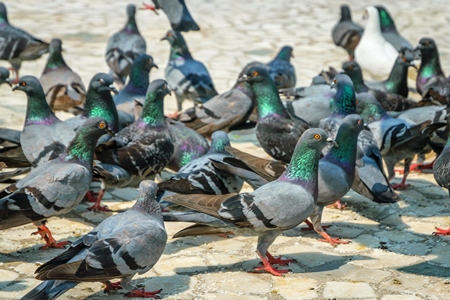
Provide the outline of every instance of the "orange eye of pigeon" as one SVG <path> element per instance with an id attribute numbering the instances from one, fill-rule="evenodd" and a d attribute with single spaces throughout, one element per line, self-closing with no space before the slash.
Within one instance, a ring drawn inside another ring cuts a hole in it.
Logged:
<path id="1" fill-rule="evenodd" d="M 360 125 L 362 124 L 362 120 L 358 120 L 357 124 L 358 122 L 358 125 Z"/>
<path id="2" fill-rule="evenodd" d="M 252 76 L 254 77 L 258 76 L 259 73 L 257 71 L 253 71 Z"/>
<path id="3" fill-rule="evenodd" d="M 105 122 L 100 122 L 98 126 L 100 129 L 104 129 L 106 126 Z"/>
<path id="4" fill-rule="evenodd" d="M 172 32 L 168 32 L 167 35 L 167 37 L 172 37 L 173 33 L 172 35 Z"/>
<path id="5" fill-rule="evenodd" d="M 26 82 L 23 81 L 19 84 L 22 86 L 26 86 L 27 85 Z"/>
<path id="6" fill-rule="evenodd" d="M 315 134 L 314 137 L 317 141 L 318 140 L 321 138 L 321 135 L 319 134 Z"/>

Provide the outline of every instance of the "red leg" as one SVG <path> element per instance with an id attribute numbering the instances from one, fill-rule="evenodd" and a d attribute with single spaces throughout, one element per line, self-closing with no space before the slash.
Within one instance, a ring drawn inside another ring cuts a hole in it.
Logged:
<path id="1" fill-rule="evenodd" d="M 120 280 L 119 282 L 115 282 L 113 283 L 109 281 L 104 281 L 106 282 L 103 282 L 106 286 L 104 290 L 104 293 L 109 293 L 110 291 L 122 289 L 124 288 L 121 285 Z"/>
<path id="2" fill-rule="evenodd" d="M 258 267 L 254 268 L 251 272 L 265 271 L 275 276 L 282 276 L 283 273 L 287 273 L 291 270 L 282 270 L 274 269 L 266 257 L 262 255 L 257 251 L 257 253 L 261 260 L 264 266 L 262 267 Z"/>
<path id="3" fill-rule="evenodd" d="M 144 7 L 138 8 L 141 10 L 150 10 L 154 12 L 154 13 L 158 15 L 159 14 L 154 5 L 150 5 L 143 2 L 142 3 Z"/>
<path id="4" fill-rule="evenodd" d="M 438 227 L 434 228 L 437 230 L 434 232 L 433 231 L 433 235 L 450 235 L 450 227 L 449 229 L 437 228 Z"/>
<path id="5" fill-rule="evenodd" d="M 95 202 L 97 201 L 98 193 L 96 193 L 92 191 L 88 191 L 85 196 L 86 201 L 91 202 Z"/>
<path id="6" fill-rule="evenodd" d="M 8 70 L 12 71 L 13 74 L 15 74 L 15 76 L 14 80 L 11 80 L 10 83 L 13 84 L 17 84 L 19 81 L 19 75 L 17 69 L 16 71 L 13 67 L 9 67 L 11 68 L 8 68 Z"/>
<path id="7" fill-rule="evenodd" d="M 153 298 L 159 298 L 158 294 L 163 290 L 161 289 L 154 291 L 147 291 L 147 292 L 143 289 L 136 289 L 131 291 L 124 296 L 129 297 L 134 297 Z"/>
<path id="8" fill-rule="evenodd" d="M 319 239 L 319 241 L 323 242 L 327 242 L 331 244 L 334 248 L 337 244 L 348 244 L 351 242 L 349 241 L 341 241 L 340 238 L 333 238 L 330 236 L 324 231 L 320 232 L 317 232 L 325 239 Z"/>
<path id="9" fill-rule="evenodd" d="M 56 248 L 65 248 L 63 247 L 69 243 L 70 242 L 66 241 L 56 242 L 56 241 L 53 237 L 50 231 L 45 225 L 40 225 L 42 226 L 38 226 L 38 230 L 37 231 L 32 233 L 32 235 L 36 235 L 39 234 L 46 241 L 46 245 L 43 246 L 39 249 Z"/>
<path id="10" fill-rule="evenodd" d="M 304 222 L 308 225 L 308 228 L 301 228 L 302 231 L 310 231 L 315 230 L 313 225 L 307 218 Z M 330 225 L 322 225 L 322 228 L 329 228 L 332 226 Z"/>
<path id="11" fill-rule="evenodd" d="M 340 199 L 338 199 L 334 204 L 326 206 L 328 208 L 332 208 L 341 210 L 345 209 L 346 205 L 342 204 Z"/>
<path id="12" fill-rule="evenodd" d="M 287 266 L 289 262 L 290 263 L 296 262 L 296 260 L 294 259 L 288 259 L 284 260 L 279 257 L 277 258 L 273 257 L 267 250 L 266 255 L 270 264 L 284 265 Z"/>
<path id="13" fill-rule="evenodd" d="M 421 172 L 422 170 L 429 169 L 433 169 L 434 163 L 436 159 L 435 159 L 430 163 L 426 164 L 420 163 L 415 163 L 411 164 L 410 168 L 410 172 Z M 395 172 L 397 172 L 401 174 L 404 174 L 404 170 L 402 169 L 395 169 Z"/>
<path id="14" fill-rule="evenodd" d="M 406 179 L 406 176 L 403 176 L 403 178 L 401 182 L 402 183 L 396 184 L 391 184 L 391 187 L 395 190 L 404 190 L 409 187 L 410 187 L 410 185 L 405 183 Z"/>
<path id="15" fill-rule="evenodd" d="M 104 190 L 102 189 L 99 190 L 98 196 L 95 202 L 96 203 L 87 209 L 96 212 L 102 211 L 104 212 L 108 212 L 113 211 L 106 206 L 107 205 L 103 206 L 100 204 L 104 194 Z"/>

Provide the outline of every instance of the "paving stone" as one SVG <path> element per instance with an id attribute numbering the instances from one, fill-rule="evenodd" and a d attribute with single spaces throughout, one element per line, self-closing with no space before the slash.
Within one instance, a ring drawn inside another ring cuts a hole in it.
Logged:
<path id="1" fill-rule="evenodd" d="M 318 294 L 316 290 L 318 285 L 318 281 L 314 279 L 308 278 L 281 277 L 280 277 L 277 277 L 273 279 L 274 284 L 272 289 L 271 294 L 278 294 L 286 300 L 293 300 L 300 299 L 298 300 L 309 299 L 318 299 Z"/>
<path id="2" fill-rule="evenodd" d="M 271 284 L 267 281 L 263 279 L 264 275 L 262 276 L 248 273 L 236 272 L 219 272 L 215 273 L 203 274 L 201 277 L 201 285 L 205 291 L 221 291 L 235 294 L 244 281 L 246 285 L 246 293 L 256 295 L 263 295 L 269 292 L 271 288 Z"/>
<path id="3" fill-rule="evenodd" d="M 371 286 L 367 283 L 363 283 L 341 282 L 334 281 L 332 282 L 327 282 L 324 289 L 323 296 L 328 299 L 337 298 L 360 299 L 375 298 L 376 296 L 375 292 Z"/>

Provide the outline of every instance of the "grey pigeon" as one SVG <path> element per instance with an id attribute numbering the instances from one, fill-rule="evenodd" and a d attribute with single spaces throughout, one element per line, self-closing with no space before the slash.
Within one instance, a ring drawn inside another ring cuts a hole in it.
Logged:
<path id="1" fill-rule="evenodd" d="M 12 85 L 10 81 L 10 73 L 8 69 L 0 66 L 0 85 L 4 84 L 5 83 L 10 85 L 10 86 Z"/>
<path id="2" fill-rule="evenodd" d="M 395 164 L 404 159 L 404 175 L 401 183 L 390 185 L 395 189 L 404 189 L 408 186 L 405 182 L 410 170 L 410 165 L 415 155 L 421 152 L 423 152 L 429 138 L 429 134 L 435 130 L 445 125 L 440 123 L 431 124 L 431 120 L 425 121 L 419 124 L 411 123 L 402 119 L 390 117 L 373 97 L 368 97 L 365 99 L 360 99 L 357 105 L 357 110 L 369 124 L 368 125 L 379 148 L 387 167 L 388 173 L 388 179 L 392 180 L 395 175 L 394 168 Z"/>
<path id="3" fill-rule="evenodd" d="M 217 130 L 222 130 L 228 132 L 236 128 L 240 128 L 245 125 L 255 106 L 254 95 L 249 83 L 239 80 L 242 75 L 246 73 L 248 69 L 254 66 L 264 66 L 259 62 L 251 62 L 245 66 L 239 75 L 238 79 L 232 88 L 228 91 L 213 97 L 205 103 L 188 109 L 184 111 L 178 116 L 178 120 L 205 136 L 209 137 Z"/>
<path id="4" fill-rule="evenodd" d="M 200 30 L 199 26 L 196 23 L 192 17 L 186 5 L 184 0 L 153 0 L 154 6 L 143 3 L 144 7 L 143 9 L 148 9 L 153 11 L 157 14 L 157 10 L 162 9 L 168 17 L 170 23 L 173 30 L 178 31 L 196 31 Z"/>
<path id="5" fill-rule="evenodd" d="M 177 107 L 178 111 L 181 111 L 182 103 L 185 99 L 189 99 L 194 102 L 195 105 L 204 103 L 218 94 L 208 71 L 202 62 L 195 60 L 190 53 L 187 45 L 181 33 L 170 29 L 161 40 L 166 40 L 170 43 L 171 48 L 168 65 L 165 70 L 165 77 L 171 90 L 174 91 L 177 101 Z"/>
<path id="6" fill-rule="evenodd" d="M 109 210 L 105 207 L 100 206 L 101 199 L 106 188 L 111 187 L 131 187 L 136 186 L 144 179 L 151 179 L 165 167 L 172 157 L 174 150 L 173 144 L 168 127 L 163 114 L 163 105 L 164 97 L 170 93 L 165 80 L 158 79 L 151 82 L 149 86 L 141 117 L 134 122 L 117 133 L 114 138 L 107 142 L 98 146 L 95 151 L 97 159 L 102 163 L 97 163 L 94 168 L 95 172 L 95 177 L 101 179 L 102 183 L 101 189 L 96 201 L 95 205 L 90 208 L 92 210 Z"/>
<path id="7" fill-rule="evenodd" d="M 47 63 L 40 78 L 40 81 L 46 95 L 47 101 L 53 110 L 61 110 L 75 112 L 81 112 L 80 106 L 84 103 L 86 96 L 86 90 L 80 76 L 71 69 L 66 63 L 62 55 L 62 41 L 59 39 L 52 39 L 50 45 Z"/>
<path id="8" fill-rule="evenodd" d="M 224 150 L 226 146 L 230 146 L 230 142 L 227 134 L 222 131 L 216 131 L 212 136 L 211 146 L 208 152 L 203 156 L 193 160 L 180 169 L 177 173 L 169 179 L 158 184 L 159 188 L 181 194 L 212 194 L 219 195 L 231 193 L 239 193 L 243 184 L 243 180 L 227 172 L 216 169 L 211 161 L 212 160 L 223 162 L 224 158 L 232 156 Z"/>
<path id="9" fill-rule="evenodd" d="M 141 35 L 138 28 L 135 17 L 136 11 L 136 6 L 133 4 L 128 4 L 126 8 L 127 17 L 127 21 L 124 27 L 119 31 L 110 36 L 107 43 L 105 55 L 105 60 L 110 69 L 110 73 L 113 77 L 115 82 L 121 85 L 125 84 L 126 79 L 130 71 L 134 59 L 140 54 L 146 53 L 146 43 L 144 39 Z"/>
<path id="10" fill-rule="evenodd" d="M 23 76 L 12 90 L 19 90 L 25 92 L 27 96 L 27 107 L 24 128 L 20 136 L 20 142 L 23 152 L 33 167 L 39 164 L 58 157 L 66 148 L 74 137 L 75 133 L 72 128 L 62 121 L 57 118 L 46 101 L 44 92 L 38 79 L 33 76 Z"/>
<path id="11" fill-rule="evenodd" d="M 290 60 L 293 55 L 292 53 L 293 49 L 291 46 L 283 46 L 278 53 L 274 59 L 267 63 L 268 72 L 274 81 L 276 85 L 277 89 L 290 88 L 295 87 L 296 81 L 296 75 L 294 66 L 291 64 Z"/>
<path id="12" fill-rule="evenodd" d="M 60 248 L 68 242 L 56 243 L 49 230 L 45 225 L 47 219 L 53 216 L 64 214 L 70 211 L 78 205 L 88 191 L 92 176 L 92 165 L 94 153 L 94 148 L 99 137 L 109 130 L 106 122 L 100 118 L 92 118 L 85 122 L 78 130 L 74 138 L 64 152 L 57 158 L 41 164 L 32 170 L 27 176 L 16 183 L 6 188 L 0 195 L 0 229 L 6 229 L 32 223 L 39 227 L 35 234 L 40 234 L 46 241 L 44 248 L 49 247 Z"/>
<path id="13" fill-rule="evenodd" d="M 217 222 L 209 222 L 200 226 L 209 225 L 225 232 L 231 231 L 237 234 L 252 234 L 258 236 L 257 253 L 264 265 L 253 270 L 255 271 L 266 271 L 278 277 L 289 270 L 277 270 L 271 265 L 276 264 L 285 265 L 293 260 L 276 259 L 268 252 L 268 248 L 282 232 L 295 227 L 305 220 L 312 212 L 317 201 L 318 187 L 317 181 L 318 163 L 321 151 L 325 144 L 332 141 L 323 130 L 314 128 L 306 131 L 299 140 L 288 168 L 278 179 L 263 186 L 250 193 L 219 195 L 204 195 L 198 194 L 169 196 L 167 200 L 207 214 L 216 218 Z M 201 234 L 196 230 L 197 224 L 184 230 L 192 230 L 197 234 Z"/>
<path id="14" fill-rule="evenodd" d="M 352 21 L 350 9 L 348 5 L 344 4 L 340 6 L 341 13 L 341 17 L 337 24 L 332 28 L 332 35 L 333 41 L 335 45 L 344 48 L 347 52 L 351 60 L 354 59 L 354 51 L 359 42 L 360 39 L 363 32 L 363 28 L 357 24 Z"/>
<path id="15" fill-rule="evenodd" d="M 160 258 L 164 250 L 167 240 L 167 235 L 159 205 L 155 200 L 157 189 L 156 183 L 150 181 L 142 181 L 139 187 L 139 193 L 136 203 L 127 211 L 111 216 L 103 221 L 90 232 L 76 241 L 64 252 L 38 267 L 36 271 L 36 278 L 44 281 L 25 295 L 21 300 L 32 299 L 55 299 L 81 282 L 94 282 L 98 281 L 106 283 L 105 292 L 122 288 L 129 291 L 125 296 L 132 297 L 145 297 L 154 298 L 161 290 L 149 292 L 132 287 L 131 280 L 135 274 L 144 274 L 154 266 Z M 115 278 L 119 278 L 121 283 L 112 283 L 108 281 Z"/>
<path id="16" fill-rule="evenodd" d="M 113 79 L 110 75 L 103 73 L 97 73 L 90 81 L 86 97 L 86 101 L 84 105 L 83 113 L 65 121 L 71 128 L 75 130 L 85 122 L 88 118 L 95 117 L 101 117 L 105 119 L 114 133 L 118 132 L 120 128 L 119 123 L 119 119 L 117 110 L 112 97 L 111 92 L 118 93 L 113 84 Z M 103 141 L 107 138 L 101 138 L 100 141 Z"/>
<path id="17" fill-rule="evenodd" d="M 368 93 L 375 97 L 382 106 L 386 111 L 403 111 L 407 109 L 412 108 L 417 106 L 417 102 L 406 98 L 400 95 L 375 89 L 371 89 L 367 87 L 365 83 L 363 78 L 362 71 L 359 65 L 356 61 L 349 61 L 344 63 L 342 67 L 345 74 L 346 74 L 353 80 L 354 88 L 356 93 Z"/>
<path id="18" fill-rule="evenodd" d="M 14 82 L 17 82 L 19 78 L 19 71 L 22 61 L 27 60 L 35 60 L 39 58 L 48 51 L 49 44 L 35 37 L 20 29 L 9 24 L 8 20 L 6 7 L 4 3 L 0 1 L 0 38 L 2 42 L 0 45 L 0 60 L 6 60 L 10 63 L 15 74 L 16 74 Z"/>
<path id="19" fill-rule="evenodd" d="M 239 79 L 249 83 L 256 98 L 258 118 L 256 128 L 256 136 L 263 150 L 274 158 L 287 163 L 290 161 L 296 145 L 299 138 L 310 126 L 307 122 L 300 118 L 290 115 L 283 105 L 281 101 L 275 84 L 264 67 L 256 66 L 248 69 L 246 73 Z"/>
<path id="20" fill-rule="evenodd" d="M 440 63 L 439 54 L 437 45 L 433 39 L 429 38 L 422 38 L 419 43 L 416 49 L 420 51 L 421 57 L 421 63 L 416 80 L 416 91 L 424 97 L 428 94 L 438 101 L 442 104 L 448 105 L 450 96 L 450 83 L 448 78 L 446 78 Z"/>
<path id="21" fill-rule="evenodd" d="M 358 164 L 352 189 L 359 194 L 376 202 L 389 203 L 399 201 L 399 197 L 390 186 L 389 182 L 383 170 L 383 164 L 380 151 L 370 131 L 368 130 L 362 130 L 358 137 L 358 143 L 362 156 L 362 163 Z M 321 120 L 319 126 L 324 129 L 331 136 L 335 137 L 343 118 L 349 114 L 354 114 L 356 111 L 356 97 L 351 79 L 345 74 L 338 74 L 334 80 L 334 86 L 336 89 L 336 95 L 334 99 L 331 117 Z"/>
<path id="22" fill-rule="evenodd" d="M 379 15 L 380 25 L 381 32 L 385 40 L 392 44 L 397 51 L 404 49 L 412 55 L 414 51 L 414 47 L 402 36 L 398 32 L 393 19 L 386 8 L 382 5 L 376 5 L 375 7 L 377 10 Z"/>
<path id="23" fill-rule="evenodd" d="M 125 86 L 118 94 L 113 97 L 114 102 L 118 111 L 126 113 L 130 115 L 133 122 L 135 115 L 134 109 L 136 100 L 144 99 L 150 82 L 149 77 L 150 72 L 153 67 L 158 68 L 153 59 L 150 55 L 144 54 L 140 54 L 134 60 L 130 70 L 129 76 L 129 80 Z"/>
<path id="24" fill-rule="evenodd" d="M 400 95 L 407 98 L 409 92 L 408 83 L 408 73 L 409 67 L 418 68 L 413 64 L 414 56 L 410 53 L 403 49 L 399 50 L 399 56 L 395 62 L 391 72 L 386 80 L 380 81 L 379 82 L 373 81 L 365 81 L 365 83 L 369 89 L 373 89 Z"/>

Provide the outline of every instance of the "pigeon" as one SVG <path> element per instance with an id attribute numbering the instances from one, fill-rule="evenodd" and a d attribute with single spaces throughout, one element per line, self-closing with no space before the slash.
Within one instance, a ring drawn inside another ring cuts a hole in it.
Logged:
<path id="1" fill-rule="evenodd" d="M 248 69 L 254 66 L 264 66 L 259 62 L 251 62 L 245 66 L 239 75 L 237 81 L 233 87 L 228 91 L 213 97 L 205 103 L 188 109 L 183 112 L 178 116 L 178 120 L 182 122 L 187 126 L 195 130 L 204 136 L 209 137 L 217 130 L 222 130 L 227 132 L 240 128 L 245 125 L 248 119 L 255 107 L 254 95 L 249 83 L 238 80 L 242 75 L 246 73 Z"/>
<path id="2" fill-rule="evenodd" d="M 413 64 L 414 57 L 408 52 L 403 49 L 401 49 L 390 74 L 386 80 L 377 82 L 375 81 L 365 81 L 366 86 L 370 89 L 377 90 L 400 95 L 404 97 L 408 97 L 409 90 L 407 80 L 408 82 L 408 71 L 409 67 L 418 68 Z"/>
<path id="3" fill-rule="evenodd" d="M 316 85 L 324 85 L 322 84 L 330 85 L 337 74 L 339 73 L 334 67 L 330 66 L 329 67 L 328 71 L 324 70 L 323 70 L 317 75 L 312 79 L 311 86 Z"/>
<path id="4" fill-rule="evenodd" d="M 404 159 L 404 175 L 400 184 L 392 184 L 393 189 L 405 189 L 409 186 L 405 182 L 410 170 L 410 165 L 415 155 L 423 151 L 426 146 L 430 133 L 443 126 L 441 123 L 435 123 L 430 126 L 433 121 L 429 120 L 418 124 L 408 122 L 402 119 L 390 117 L 373 97 L 368 97 L 364 99 L 359 99 L 357 106 L 357 110 L 363 117 L 367 123 L 379 148 L 387 167 L 389 180 L 393 179 L 395 175 L 394 168 L 395 164 Z"/>
<path id="5" fill-rule="evenodd" d="M 83 113 L 65 121 L 74 131 L 89 118 L 94 117 L 101 117 L 105 119 L 115 134 L 119 131 L 119 119 L 117 110 L 112 97 L 111 92 L 118 93 L 113 84 L 113 78 L 109 75 L 105 73 L 97 73 L 90 81 L 86 97 L 86 101 L 84 105 Z M 101 138 L 100 141 L 102 141 L 106 138 Z"/>
<path id="6" fill-rule="evenodd" d="M 236 234 L 249 234 L 258 235 L 257 254 L 263 262 L 263 266 L 255 268 L 254 271 L 266 271 L 275 276 L 280 276 L 289 270 L 277 270 L 271 265 L 276 264 L 285 265 L 293 260 L 276 259 L 268 252 L 268 248 L 282 232 L 295 227 L 305 220 L 312 212 L 317 201 L 318 187 L 317 180 L 318 162 L 322 149 L 327 142 L 333 142 L 322 129 L 313 128 L 306 131 L 299 139 L 290 164 L 286 170 L 278 179 L 263 186 L 250 193 L 219 195 L 204 195 L 198 194 L 169 196 L 166 200 L 215 217 L 218 221 L 205 224 L 214 227 L 218 225 L 223 232 L 231 231 Z M 187 229 L 195 228 L 196 225 Z"/>
<path id="7" fill-rule="evenodd" d="M 174 151 L 171 159 L 166 166 L 177 173 L 180 169 L 193 160 L 202 156 L 207 153 L 209 149 L 209 145 L 205 138 L 195 131 L 186 126 L 182 123 L 166 117 L 166 121 L 169 130 L 174 147 Z"/>
<path id="8" fill-rule="evenodd" d="M 398 52 L 402 49 L 407 51 L 413 55 L 414 47 L 402 36 L 398 32 L 395 25 L 394 21 L 386 8 L 382 5 L 376 5 L 375 8 L 377 9 L 379 18 L 380 28 L 382 34 L 385 40 L 389 42 Z"/>
<path id="9" fill-rule="evenodd" d="M 248 82 L 251 86 L 253 92 L 256 98 L 258 118 L 256 128 L 256 136 L 260 144 L 264 151 L 274 158 L 284 162 L 289 163 L 294 152 L 295 146 L 299 138 L 310 126 L 307 122 L 300 118 L 290 115 L 281 102 L 278 92 L 274 82 L 264 67 L 255 66 L 248 69 L 246 73 L 241 76 L 239 80 Z"/>
<path id="10" fill-rule="evenodd" d="M 119 31 L 110 36 L 108 40 L 105 55 L 105 60 L 110 69 L 110 73 L 113 77 L 114 81 L 120 85 L 124 85 L 131 68 L 131 66 L 135 58 L 140 54 L 146 54 L 146 43 L 144 39 L 141 35 L 138 28 L 135 17 L 136 11 L 136 6 L 133 4 L 128 4 L 126 8 L 128 19 L 124 27 Z"/>
<path id="11" fill-rule="evenodd" d="M 290 88 L 295 87 L 296 82 L 296 78 L 295 69 L 290 60 L 293 55 L 292 53 L 293 49 L 291 46 L 283 46 L 278 53 L 275 58 L 266 64 L 269 74 L 275 82 L 277 89 Z"/>
<path id="12" fill-rule="evenodd" d="M 163 109 L 163 105 L 164 97 L 170 93 L 165 80 L 158 79 L 151 82 L 148 88 L 147 94 L 141 117 L 134 122 L 117 133 L 114 138 L 103 144 L 98 145 L 95 151 L 96 156 L 99 161 L 94 168 L 94 178 L 99 178 L 102 182 L 100 192 L 94 205 L 89 209 L 94 211 L 99 210 L 108 211 L 108 207 L 99 206 L 106 187 L 135 187 L 144 179 L 151 179 L 165 167 L 172 157 L 174 150 L 173 144 L 167 124 L 164 118 Z"/>
<path id="13" fill-rule="evenodd" d="M 62 55 L 62 41 L 59 39 L 52 39 L 50 43 L 48 61 L 41 75 L 40 80 L 50 107 L 54 110 L 59 110 L 75 112 L 81 112 L 81 108 L 79 106 L 83 104 L 86 98 L 86 89 L 79 75 L 73 71 L 66 63 Z"/>
<path id="14" fill-rule="evenodd" d="M 385 39 L 381 33 L 380 26 L 380 20 L 378 10 L 372 6 L 366 7 L 365 18 L 367 18 L 367 23 L 361 38 L 355 50 L 355 59 L 359 64 L 363 70 L 369 72 L 373 78 L 377 79 L 380 78 L 386 78 L 391 71 L 398 54 L 397 50 L 387 41 Z"/>
<path id="15" fill-rule="evenodd" d="M 132 287 L 131 280 L 135 274 L 143 274 L 150 270 L 157 262 L 163 253 L 167 240 L 167 235 L 159 205 L 155 200 L 158 185 L 151 181 L 141 181 L 139 188 L 139 193 L 136 203 L 127 211 L 111 216 L 103 221 L 90 232 L 76 241 L 64 252 L 38 267 L 36 271 L 36 278 L 44 281 L 25 295 L 21 300 L 42 299 L 55 299 L 81 282 L 93 282 L 100 281 L 106 283 L 105 292 L 122 288 L 128 291 L 126 297 L 144 297 L 155 298 L 161 290 L 148 292 Z M 112 283 L 108 280 L 120 277 L 120 282 Z"/>
<path id="16" fill-rule="evenodd" d="M 357 193 L 371 200 L 381 203 L 391 203 L 396 202 L 401 199 L 390 186 L 389 182 L 383 170 L 383 164 L 380 151 L 370 131 L 368 130 L 362 130 L 358 137 L 358 146 L 362 155 L 362 162 L 357 165 L 355 177 L 352 188 Z M 335 137 L 343 118 L 349 114 L 356 114 L 356 97 L 351 79 L 345 74 L 338 74 L 335 79 L 332 87 L 336 88 L 336 94 L 333 104 L 331 117 L 321 120 L 319 127 L 323 128 L 330 136 Z M 369 97 L 374 97 L 365 93 Z M 361 97 L 365 95 L 360 94 Z"/>
<path id="17" fill-rule="evenodd" d="M 416 91 L 424 97 L 429 93 L 434 99 L 438 100 L 443 104 L 448 104 L 450 95 L 450 83 L 442 70 L 440 62 L 438 48 L 434 40 L 430 38 L 422 38 L 419 43 L 416 49 L 420 51 L 421 57 L 421 62 L 416 81 Z"/>
<path id="18" fill-rule="evenodd" d="M 337 47 L 339 46 L 346 50 L 349 56 L 350 60 L 354 60 L 354 51 L 360 40 L 364 29 L 359 25 L 352 21 L 350 9 L 348 5 L 344 4 L 340 6 L 341 13 L 341 17 L 337 24 L 333 27 L 332 31 L 332 35 L 333 41 Z"/>
<path id="19" fill-rule="evenodd" d="M 105 133 L 110 131 L 104 119 L 100 118 L 90 118 L 77 131 L 76 135 L 64 152 L 59 157 L 41 164 L 32 170 L 27 176 L 5 189 L 0 195 L 0 229 L 6 229 L 32 223 L 38 226 L 38 231 L 32 234 L 39 234 L 46 242 L 45 248 L 51 247 L 62 248 L 67 242 L 57 243 L 45 225 L 46 221 L 50 217 L 67 213 L 79 204 L 88 190 L 92 176 L 92 165 L 95 146 L 98 138 Z"/>
<path id="20" fill-rule="evenodd" d="M 223 131 L 215 131 L 212 136 L 211 146 L 208 152 L 203 156 L 193 160 L 180 169 L 177 173 L 169 179 L 158 184 L 160 189 L 182 194 L 204 194 L 219 195 L 231 193 L 239 193 L 243 184 L 243 180 L 227 172 L 217 170 L 213 165 L 211 160 L 222 162 L 224 158 L 231 156 L 226 152 L 225 147 L 231 145 L 227 134 Z"/>
<path id="21" fill-rule="evenodd" d="M 12 66 L 11 70 L 16 74 L 14 83 L 17 83 L 19 79 L 19 71 L 22 61 L 27 60 L 36 60 L 49 51 L 49 44 L 39 39 L 20 29 L 9 24 L 6 7 L 4 3 L 0 1 L 0 38 L 2 42 L 0 45 L 0 60 L 7 60 Z"/>
<path id="22" fill-rule="evenodd" d="M 358 135 L 364 127 L 363 119 L 358 114 L 350 114 L 344 118 L 338 130 L 335 141 L 338 146 L 333 146 L 330 150 L 319 162 L 318 184 L 319 189 L 316 207 L 310 217 L 313 223 L 307 222 L 311 229 L 315 230 L 324 237 L 324 241 L 328 242 L 332 245 L 347 243 L 336 238 L 331 238 L 323 229 L 321 222 L 321 218 L 324 206 L 334 203 L 346 194 L 352 186 L 355 175 L 355 169 L 357 154 L 357 143 Z M 229 147 L 225 147 L 235 158 L 225 158 L 223 162 L 236 167 L 231 169 L 218 163 L 221 163 L 214 160 L 214 165 L 224 169 L 228 169 L 231 173 L 240 176 L 254 188 L 258 188 L 262 185 L 275 180 L 285 171 L 287 165 L 281 162 L 262 159 Z"/>
<path id="23" fill-rule="evenodd" d="M 8 69 L 0 66 L 0 85 L 5 84 L 5 83 L 11 86 L 12 86 L 11 82 L 10 81 L 10 73 Z"/>
<path id="24" fill-rule="evenodd" d="M 125 86 L 118 94 L 113 97 L 114 102 L 118 111 L 126 113 L 130 115 L 132 121 L 134 121 L 135 113 L 134 114 L 135 103 L 135 99 L 144 99 L 148 88 L 149 82 L 149 76 L 150 72 L 153 67 L 158 68 L 153 59 L 150 55 L 144 54 L 139 54 L 134 60 L 130 70 L 128 83 Z"/>
<path id="25" fill-rule="evenodd" d="M 27 96 L 27 107 L 24 128 L 20 135 L 20 144 L 24 154 L 33 167 L 42 163 L 56 158 L 62 154 L 74 137 L 75 133 L 71 127 L 57 118 L 46 101 L 44 92 L 38 79 L 33 76 L 22 76 L 13 90 L 19 90 L 25 92 Z"/>
<path id="26" fill-rule="evenodd" d="M 368 93 L 375 97 L 385 110 L 390 111 L 403 111 L 407 109 L 412 108 L 417 106 L 417 102 L 406 98 L 400 95 L 375 89 L 371 89 L 367 87 L 364 81 L 361 69 L 359 65 L 356 61 L 348 61 L 343 64 L 343 71 L 352 79 L 354 86 L 355 92 L 360 93 Z"/>
<path id="27" fill-rule="evenodd" d="M 177 108 L 180 112 L 182 108 L 182 103 L 185 99 L 189 99 L 194 102 L 195 105 L 204 103 L 218 94 L 208 71 L 202 62 L 195 60 L 190 53 L 186 43 L 181 33 L 170 29 L 161 40 L 166 40 L 170 43 L 171 47 L 170 55 L 168 64 L 165 70 L 165 77 L 171 90 L 174 91 L 177 99 Z"/>
<path id="28" fill-rule="evenodd" d="M 189 12 L 184 0 L 153 0 L 154 6 L 143 3 L 144 7 L 140 9 L 146 9 L 154 11 L 157 15 L 157 9 L 162 9 L 168 17 L 170 23 L 173 30 L 178 31 L 182 31 L 186 32 L 191 31 L 196 31 L 200 30 L 199 26 L 196 23 Z"/>
<path id="29" fill-rule="evenodd" d="M 329 116 L 331 112 L 330 107 L 336 92 L 332 89 L 330 89 L 330 85 L 326 84 L 320 84 L 316 85 L 304 87 L 299 87 L 289 90 L 282 90 L 286 95 L 295 97 L 295 100 L 282 100 L 283 104 L 291 115 L 304 119 L 307 122 L 314 127 L 318 127 L 320 120 Z"/>

